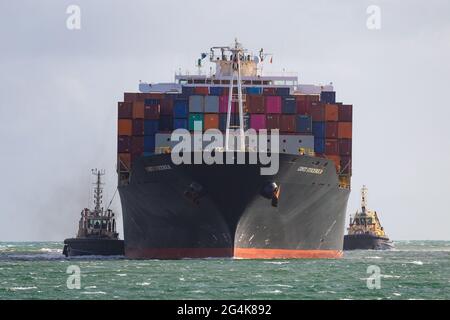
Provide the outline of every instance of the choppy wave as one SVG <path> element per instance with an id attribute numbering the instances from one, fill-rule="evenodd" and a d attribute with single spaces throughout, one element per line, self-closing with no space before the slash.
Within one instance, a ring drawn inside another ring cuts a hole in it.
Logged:
<path id="1" fill-rule="evenodd" d="M 145 298 L 196 299 L 202 294 L 212 299 L 274 298 L 299 299 L 433 299 L 450 298 L 450 293 L 446 289 L 450 282 L 450 241 L 397 241 L 395 250 L 383 251 L 362 251 L 346 252 L 344 259 L 311 260 L 307 259 L 271 260 L 235 260 L 230 258 L 222 259 L 216 258 L 205 260 L 191 259 L 171 261 L 163 260 L 128 260 L 122 256 L 107 257 L 103 256 L 87 256 L 66 258 L 62 254 L 63 243 L 59 242 L 31 243 L 0 243 L 0 299 L 53 299 L 141 299 Z M 81 290 L 66 290 L 67 268 L 69 264 L 79 265 L 82 271 Z M 367 290 L 367 268 L 370 264 L 380 266 L 382 291 Z"/>

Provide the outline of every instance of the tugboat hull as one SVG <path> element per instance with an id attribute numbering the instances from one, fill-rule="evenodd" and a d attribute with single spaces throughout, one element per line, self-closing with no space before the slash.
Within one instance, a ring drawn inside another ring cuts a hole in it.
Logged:
<path id="1" fill-rule="evenodd" d="M 394 247 L 392 242 L 388 238 L 380 237 L 369 234 L 355 234 L 351 235 L 344 235 L 344 243 L 343 250 L 384 250 L 391 249 Z"/>
<path id="2" fill-rule="evenodd" d="M 83 256 L 90 255 L 103 256 L 107 256 L 124 255 L 124 241 L 116 239 L 92 239 L 74 238 L 64 240 L 64 246 L 63 253 L 66 257 L 71 256 Z"/>

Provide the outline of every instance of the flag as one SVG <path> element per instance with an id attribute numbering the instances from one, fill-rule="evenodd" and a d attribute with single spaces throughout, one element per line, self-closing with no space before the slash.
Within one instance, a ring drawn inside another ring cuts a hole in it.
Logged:
<path id="1" fill-rule="evenodd" d="M 273 56 L 271 56 L 270 62 L 272 65 L 273 57 Z"/>

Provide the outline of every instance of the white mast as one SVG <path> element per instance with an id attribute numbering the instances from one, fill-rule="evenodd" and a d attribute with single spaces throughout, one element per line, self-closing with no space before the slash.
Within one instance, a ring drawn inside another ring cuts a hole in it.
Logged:
<path id="1" fill-rule="evenodd" d="M 94 211 L 96 215 L 98 215 L 102 212 L 102 208 L 101 207 L 103 195 L 102 196 L 103 190 L 102 186 L 101 177 L 105 174 L 104 170 L 92 169 L 92 174 L 96 176 L 96 181 L 94 191 L 94 202 L 95 206 Z"/>
<path id="2" fill-rule="evenodd" d="M 235 38 L 235 44 L 234 48 L 229 49 L 232 53 L 231 60 L 232 58 L 232 72 L 230 82 L 228 104 L 227 115 L 227 119 L 225 139 L 225 150 L 229 151 L 229 140 L 230 128 L 231 110 L 232 102 L 236 102 L 236 99 L 234 99 L 233 90 L 235 76 L 237 79 L 237 85 L 238 91 L 237 100 L 239 108 L 239 146 L 238 150 L 245 151 L 245 136 L 244 131 L 243 108 L 242 90 L 241 75 L 241 59 L 243 56 L 243 49 L 240 43 Z"/>
<path id="3" fill-rule="evenodd" d="M 368 190 L 364 184 L 363 187 L 361 189 L 361 206 L 363 214 L 365 214 L 367 205 L 367 192 Z"/>

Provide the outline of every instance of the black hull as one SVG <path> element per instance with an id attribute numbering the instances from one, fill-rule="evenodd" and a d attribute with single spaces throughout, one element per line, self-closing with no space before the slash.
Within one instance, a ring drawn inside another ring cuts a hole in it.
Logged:
<path id="1" fill-rule="evenodd" d="M 124 241 L 116 239 L 100 239 L 78 238 L 73 238 L 64 240 L 64 244 L 65 244 L 63 252 L 64 256 L 84 256 L 88 255 L 103 256 L 109 256 L 124 255 Z"/>
<path id="2" fill-rule="evenodd" d="M 374 235 L 368 234 L 357 234 L 355 235 L 345 235 L 344 240 L 344 250 L 385 250 L 393 248 L 393 243 L 388 238 L 380 237 Z"/>
<path id="3" fill-rule="evenodd" d="M 342 254 L 346 206 L 350 190 L 340 188 L 333 161 L 322 158 L 280 154 L 280 168 L 275 176 L 260 176 L 260 165 L 173 165 L 170 154 L 141 157 L 133 163 L 133 170 L 129 185 L 119 187 L 123 213 L 125 248 L 125 255 L 130 258 L 156 258 L 163 259 L 221 257 L 254 258 L 339 258 Z M 273 206 L 271 200 L 261 196 L 261 189 L 270 182 L 276 182 L 281 188 L 278 206 Z M 190 197 L 189 188 L 192 183 L 201 186 L 201 191 L 194 197 Z M 299 171 L 300 166 L 322 170 L 321 174 Z"/>

